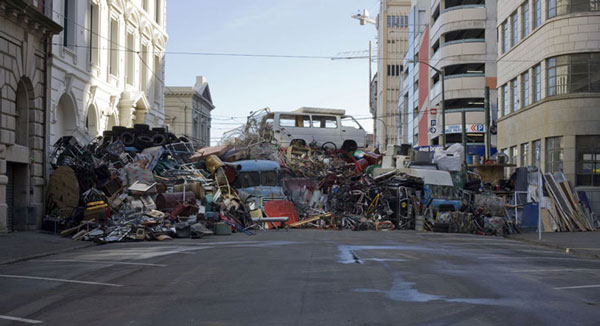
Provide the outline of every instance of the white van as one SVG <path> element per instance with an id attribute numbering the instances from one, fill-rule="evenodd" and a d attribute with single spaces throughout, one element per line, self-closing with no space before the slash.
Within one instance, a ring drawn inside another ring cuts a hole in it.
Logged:
<path id="1" fill-rule="evenodd" d="M 269 132 L 272 137 L 280 146 L 285 147 L 292 145 L 311 145 L 330 147 L 352 151 L 357 148 L 366 146 L 366 132 L 358 122 L 351 116 L 344 115 L 346 110 L 303 107 L 291 112 L 272 112 L 263 117 L 262 126 Z"/>

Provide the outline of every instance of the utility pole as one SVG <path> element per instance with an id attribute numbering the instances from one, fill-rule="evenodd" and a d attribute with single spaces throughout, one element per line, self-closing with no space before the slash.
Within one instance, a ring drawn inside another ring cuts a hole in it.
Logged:
<path id="1" fill-rule="evenodd" d="M 445 72 L 444 68 L 441 68 L 439 72 L 441 80 L 441 97 L 440 108 L 442 116 L 442 148 L 445 149 L 446 147 L 446 132 L 445 130 L 446 126 L 445 105 L 445 90 L 444 86 L 445 82 L 444 83 L 445 77 Z"/>
<path id="2" fill-rule="evenodd" d="M 489 98 L 490 94 L 490 90 L 488 86 L 485 87 L 484 98 L 485 121 L 485 136 L 484 140 L 485 148 L 485 160 L 488 160 L 490 157 L 491 151 L 491 147 L 490 118 L 490 102 Z"/>
<path id="3" fill-rule="evenodd" d="M 465 169 L 467 166 L 467 159 L 466 161 L 467 153 L 467 148 L 466 129 L 466 113 L 465 109 L 462 109 L 461 114 L 462 134 L 463 157 L 463 159 L 465 165 Z"/>
<path id="4" fill-rule="evenodd" d="M 372 82 L 372 42 L 373 41 L 369 40 L 369 73 L 368 88 L 369 86 L 369 100 L 368 98 L 369 104 L 369 109 L 371 109 L 371 102 L 373 94 L 372 93 L 371 80 Z M 373 115 L 373 145 L 377 144 L 376 143 L 377 125 L 377 107 L 375 106 L 375 109 Z M 376 103 L 375 101 L 375 105 L 378 105 Z"/>

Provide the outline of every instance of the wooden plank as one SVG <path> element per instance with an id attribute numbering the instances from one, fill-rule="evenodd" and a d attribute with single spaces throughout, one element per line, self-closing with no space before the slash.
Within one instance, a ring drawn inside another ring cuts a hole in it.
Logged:
<path id="1" fill-rule="evenodd" d="M 541 207 L 540 211 L 542 223 L 542 230 L 545 232 L 554 232 L 553 227 L 551 214 L 549 210 Z"/>
<path id="2" fill-rule="evenodd" d="M 553 177 L 551 173 L 546 173 L 544 176 L 547 184 L 559 208 L 564 214 L 568 222 L 572 224 L 573 229 L 576 227 L 581 230 L 586 230 L 586 227 L 577 219 L 573 217 L 574 214 L 564 194 L 561 189 L 557 184 Z"/>
<path id="3" fill-rule="evenodd" d="M 561 208 L 559 203 L 556 202 L 554 194 L 550 186 L 548 181 L 546 181 L 546 177 L 547 176 L 543 175 L 544 182 L 544 186 L 549 194 L 550 195 L 549 200 L 550 198 L 551 205 L 554 209 L 554 213 L 555 221 L 557 221 L 560 227 L 559 226 L 560 231 L 573 231 L 573 227 L 564 212 Z"/>
<path id="4" fill-rule="evenodd" d="M 577 217 L 584 226 L 585 224 L 587 231 L 592 231 L 593 227 L 586 218 L 584 213 L 579 203 L 579 200 L 575 198 L 575 196 L 572 191 L 569 182 L 561 182 L 560 185 L 564 192 L 569 202 L 573 206 L 574 210 L 577 215 Z"/>

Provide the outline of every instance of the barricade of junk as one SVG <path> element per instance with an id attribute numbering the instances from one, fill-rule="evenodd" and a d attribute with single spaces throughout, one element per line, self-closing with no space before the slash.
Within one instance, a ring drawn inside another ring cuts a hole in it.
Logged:
<path id="1" fill-rule="evenodd" d="M 514 168 L 500 152 L 486 160 L 476 158 L 477 164 L 466 164 L 461 144 L 453 144 L 445 150 L 430 152 L 415 151 L 408 145 L 389 145 L 383 155 L 364 147 L 338 149 L 335 145 L 323 143 L 281 145 L 273 136 L 272 125 L 262 123 L 269 111 L 249 115 L 247 124 L 224 137 L 224 145 L 196 149 L 189 139 L 177 137 L 163 128 L 152 128 L 139 123 L 132 128 L 115 127 L 87 145 L 81 145 L 72 137 L 63 137 L 55 144 L 44 228 L 78 240 L 91 240 L 99 243 L 200 237 L 238 232 L 250 235 L 268 229 L 308 228 L 338 230 L 410 230 L 500 235 L 541 229 L 545 232 L 568 231 L 589 231 L 600 227 L 584 192 L 574 190 L 562 173 L 541 173 L 534 167 Z M 510 178 L 504 178 L 506 169 L 513 169 Z"/>

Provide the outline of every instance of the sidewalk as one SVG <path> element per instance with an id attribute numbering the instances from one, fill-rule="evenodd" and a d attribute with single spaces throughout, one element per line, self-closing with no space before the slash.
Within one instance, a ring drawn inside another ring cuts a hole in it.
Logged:
<path id="1" fill-rule="evenodd" d="M 15 232 L 7 234 L 0 234 L 0 265 L 8 264 L 30 259 L 42 257 L 51 255 L 75 249 L 96 245 L 90 242 L 74 241 L 70 237 L 64 238 L 54 234 L 30 231 L 31 232 Z"/>
<path id="2" fill-rule="evenodd" d="M 509 235 L 508 238 L 525 242 L 562 250 L 566 251 L 568 248 L 568 252 L 572 254 L 596 258 L 600 258 L 600 230 L 589 232 L 566 232 L 542 233 L 542 240 L 538 240 L 538 232 L 533 232 Z"/>

